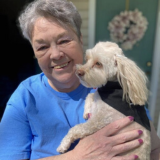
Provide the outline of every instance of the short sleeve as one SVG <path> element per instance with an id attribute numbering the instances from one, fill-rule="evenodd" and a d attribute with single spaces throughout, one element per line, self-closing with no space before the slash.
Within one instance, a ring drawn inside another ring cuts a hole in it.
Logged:
<path id="1" fill-rule="evenodd" d="M 148 117 L 149 120 L 152 120 L 152 118 L 151 118 L 149 110 L 145 107 L 146 113 Z"/>
<path id="2" fill-rule="evenodd" d="M 28 93 L 24 93 L 24 89 L 22 85 L 18 87 L 18 88 L 13 94 L 10 99 L 6 107 L 4 114 L 0 123 L 0 159 L 7 160 L 30 159 L 31 149 L 32 135 L 29 123 L 27 117 L 25 113 L 25 100 L 22 98 Z"/>

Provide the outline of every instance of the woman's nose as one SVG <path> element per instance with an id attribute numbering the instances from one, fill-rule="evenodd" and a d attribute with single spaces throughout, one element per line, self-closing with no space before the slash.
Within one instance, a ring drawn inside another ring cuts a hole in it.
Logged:
<path id="1" fill-rule="evenodd" d="M 57 46 L 55 46 L 51 48 L 50 53 L 50 58 L 53 59 L 57 60 L 64 56 L 64 53 L 62 51 L 61 52 Z"/>

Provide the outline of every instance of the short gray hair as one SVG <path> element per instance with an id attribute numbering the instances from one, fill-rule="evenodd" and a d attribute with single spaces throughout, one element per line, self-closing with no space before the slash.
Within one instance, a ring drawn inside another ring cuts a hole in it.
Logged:
<path id="1" fill-rule="evenodd" d="M 40 17 L 43 17 L 50 18 L 55 21 L 57 21 L 61 25 L 64 27 L 68 26 L 69 27 L 75 32 L 79 39 L 80 39 L 81 35 L 81 28 L 82 20 L 80 15 L 76 8 L 73 4 L 72 2 L 68 2 L 67 0 L 35 0 L 26 6 L 26 7 L 22 12 L 19 17 L 19 26 L 21 30 L 24 37 L 30 41 L 31 41 L 33 28 L 36 20 Z"/>

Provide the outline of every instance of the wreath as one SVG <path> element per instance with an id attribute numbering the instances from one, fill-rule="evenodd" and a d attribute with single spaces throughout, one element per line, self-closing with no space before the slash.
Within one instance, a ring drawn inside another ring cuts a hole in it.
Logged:
<path id="1" fill-rule="evenodd" d="M 147 29 L 148 23 L 147 19 L 146 19 L 138 9 L 133 10 L 135 11 L 124 11 L 114 17 L 111 22 L 109 22 L 108 28 L 110 32 L 110 36 L 111 40 L 117 43 L 125 50 L 131 50 L 136 43 L 142 39 Z"/>

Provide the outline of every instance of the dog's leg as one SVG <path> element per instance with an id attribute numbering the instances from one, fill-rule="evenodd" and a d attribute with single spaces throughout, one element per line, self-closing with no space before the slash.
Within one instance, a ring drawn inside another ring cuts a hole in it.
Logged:
<path id="1" fill-rule="evenodd" d="M 88 119 L 90 117 L 88 117 L 91 112 L 91 109 L 92 103 L 94 100 L 93 101 L 94 93 L 91 93 L 89 94 L 88 95 L 85 102 L 84 110 L 83 117 L 84 119 Z"/>
<path id="2" fill-rule="evenodd" d="M 92 130 L 90 126 L 93 126 L 94 120 L 93 119 L 95 118 L 91 118 L 90 120 L 85 123 L 81 124 L 79 124 L 70 129 L 68 133 L 63 139 L 60 145 L 57 149 L 58 152 L 63 153 L 68 150 L 70 146 L 75 140 L 80 139 L 93 133 L 98 130 L 99 130 L 99 128 L 95 128 L 93 127 Z M 89 113 L 91 113 L 91 110 L 92 104 L 94 100 L 94 93 L 89 93 L 85 101 L 84 112 L 85 113 L 83 115 L 84 119 L 88 119 Z"/>
<path id="3" fill-rule="evenodd" d="M 89 135 L 89 130 L 87 128 L 88 124 L 87 126 L 87 123 L 83 123 L 85 124 L 81 124 L 77 125 L 69 130 L 68 134 L 64 137 L 60 145 L 57 149 L 58 152 L 63 153 L 68 150 L 71 144 L 72 143 L 76 140 L 84 137 L 88 135 Z"/>
<path id="4" fill-rule="evenodd" d="M 94 133 L 100 129 L 105 126 L 105 123 L 102 119 L 102 123 L 99 127 L 98 123 L 100 122 L 96 122 L 97 117 L 91 117 L 91 119 L 90 119 L 85 123 L 79 124 L 70 129 L 68 133 L 63 139 L 60 145 L 57 149 L 58 152 L 62 153 L 66 152 L 69 148 L 71 144 L 72 143 L 76 140 L 83 138 Z"/>

